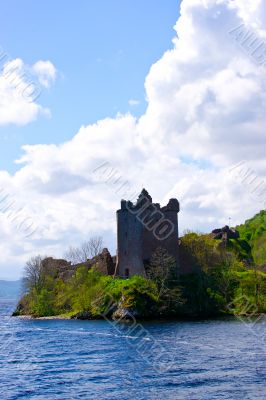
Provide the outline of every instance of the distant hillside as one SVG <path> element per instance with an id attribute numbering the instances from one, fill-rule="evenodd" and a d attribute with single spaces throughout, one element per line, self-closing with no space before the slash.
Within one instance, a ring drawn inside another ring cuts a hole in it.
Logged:
<path id="1" fill-rule="evenodd" d="M 0 299 L 17 299 L 20 297 L 21 293 L 21 281 L 8 281 L 0 280 Z"/>
<path id="2" fill-rule="evenodd" d="M 240 234 L 240 239 L 244 247 L 247 254 L 252 261 L 257 265 L 266 265 L 266 211 L 262 210 L 252 218 L 248 220 L 243 224 L 236 227 Z"/>

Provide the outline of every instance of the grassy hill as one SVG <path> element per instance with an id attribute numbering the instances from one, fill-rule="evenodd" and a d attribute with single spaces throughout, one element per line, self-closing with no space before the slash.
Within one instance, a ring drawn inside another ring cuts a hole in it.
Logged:
<path id="1" fill-rule="evenodd" d="M 259 266 L 266 264 L 266 211 L 262 210 L 252 218 L 248 220 L 243 224 L 236 227 L 240 234 L 240 238 L 239 242 L 243 255 L 256 265 Z"/>

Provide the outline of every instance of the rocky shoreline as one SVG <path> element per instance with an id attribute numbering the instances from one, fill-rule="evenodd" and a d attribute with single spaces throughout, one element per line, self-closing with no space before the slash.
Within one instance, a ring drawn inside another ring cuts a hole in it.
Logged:
<path id="1" fill-rule="evenodd" d="M 12 316 L 19 319 L 28 320 L 70 320 L 71 318 L 72 317 L 57 316 L 50 316 L 40 317 L 36 317 L 29 315 L 14 315 Z"/>
<path id="2" fill-rule="evenodd" d="M 141 316 L 136 313 L 135 314 L 128 310 L 123 310 L 122 312 L 116 313 L 109 317 L 101 315 L 102 316 L 93 316 L 88 313 L 81 313 L 75 314 L 71 316 L 62 316 L 64 315 L 51 316 L 35 317 L 31 315 L 14 315 L 12 316 L 24 320 L 35 320 L 39 321 L 44 320 L 82 320 L 86 321 L 101 320 L 107 319 L 111 321 L 129 321 L 134 319 L 139 320 L 145 321 L 156 320 L 188 320 L 195 321 L 205 319 L 235 318 L 262 318 L 266 318 L 266 313 L 250 314 L 228 314 L 207 316 L 198 316 L 178 315 L 174 316 L 164 315 L 156 315 L 147 317 Z"/>

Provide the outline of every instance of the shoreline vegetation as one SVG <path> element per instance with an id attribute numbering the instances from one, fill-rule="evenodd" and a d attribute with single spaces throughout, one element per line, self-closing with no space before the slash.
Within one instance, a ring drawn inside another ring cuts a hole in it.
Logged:
<path id="1" fill-rule="evenodd" d="M 180 247 L 181 261 L 189 264 L 193 273 L 180 275 L 176 269 L 175 260 L 162 248 L 158 248 L 147 265 L 145 277 L 136 275 L 126 279 L 104 275 L 97 268 L 97 263 L 90 268 L 80 263 L 72 274 L 62 277 L 55 269 L 43 267 L 43 259 L 39 256 L 34 258 L 27 263 L 24 279 L 24 294 L 12 316 L 27 318 L 56 319 L 105 319 L 125 321 L 131 319 L 200 319 L 233 316 L 254 316 L 266 313 L 266 211 L 261 212 L 235 229 L 239 232 L 239 238 L 224 240 L 218 240 L 210 234 L 202 234 L 194 232 L 186 232 L 182 238 Z"/>

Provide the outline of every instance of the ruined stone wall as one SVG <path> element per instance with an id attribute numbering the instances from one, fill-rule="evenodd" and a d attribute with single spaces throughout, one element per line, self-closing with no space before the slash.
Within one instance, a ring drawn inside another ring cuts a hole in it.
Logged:
<path id="1" fill-rule="evenodd" d="M 104 275 L 109 275 L 113 276 L 115 272 L 116 258 L 111 256 L 111 255 L 107 248 L 104 248 L 101 253 L 91 259 L 81 263 L 73 265 L 69 262 L 65 260 L 61 259 L 55 259 L 51 257 L 46 258 L 42 261 L 42 265 L 44 272 L 52 277 L 56 278 L 60 278 L 65 281 L 71 279 L 79 267 L 85 267 L 89 269 L 94 268 Z"/>
<path id="2" fill-rule="evenodd" d="M 113 276 L 115 272 L 115 264 L 113 258 L 107 248 L 104 248 L 100 254 L 96 256 L 91 260 L 89 260 L 90 265 L 100 272 L 101 273 L 105 275 L 111 275 Z"/>
<path id="3" fill-rule="evenodd" d="M 45 258 L 42 262 L 42 266 L 45 274 L 55 278 L 60 278 L 64 280 L 66 280 L 72 277 L 75 271 L 75 266 L 71 265 L 71 263 L 65 260 L 61 259 L 55 259 L 51 257 L 47 257 L 49 258 Z"/>

